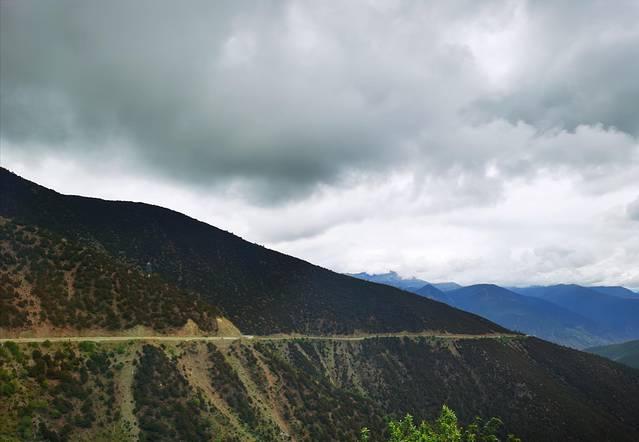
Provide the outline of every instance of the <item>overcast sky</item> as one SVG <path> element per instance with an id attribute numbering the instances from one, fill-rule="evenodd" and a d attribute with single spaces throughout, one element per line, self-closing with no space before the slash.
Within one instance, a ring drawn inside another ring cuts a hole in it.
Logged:
<path id="1" fill-rule="evenodd" d="M 172 208 L 254 241 L 341 272 L 394 270 L 435 282 L 451 279 L 460 283 L 543 284 L 553 283 L 620 284 L 639 289 L 639 1 L 625 1 L 304 1 L 50 1 L 6 0 L 0 1 L 0 160 L 3 166 L 60 192 L 148 202 Z"/>

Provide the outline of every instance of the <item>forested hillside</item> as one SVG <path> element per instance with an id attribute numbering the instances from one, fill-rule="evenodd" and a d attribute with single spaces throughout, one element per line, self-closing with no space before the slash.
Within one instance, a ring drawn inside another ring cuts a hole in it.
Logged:
<path id="1" fill-rule="evenodd" d="M 44 329 L 54 335 L 74 331 L 104 330 L 108 334 L 142 325 L 158 332 L 177 331 L 191 320 L 204 332 L 215 333 L 219 314 L 216 308 L 200 300 L 198 296 L 164 281 L 156 275 L 147 274 L 133 264 L 113 257 L 94 241 L 82 240 L 75 237 L 67 238 L 43 228 L 19 224 L 5 218 L 0 218 L 0 329 L 9 335 L 24 332 L 32 334 Z"/>
<path id="2" fill-rule="evenodd" d="M 237 341 L 231 344 L 190 343 L 155 345 L 134 342 L 117 344 L 64 343 L 0 346 L 1 393 L 0 410 L 0 440 L 30 440 L 48 436 L 48 440 L 133 440 L 138 436 L 145 441 L 204 440 L 281 441 L 356 440 L 363 425 L 371 430 L 371 441 L 381 441 L 388 417 L 400 417 L 410 412 L 417 420 L 436 417 L 444 403 L 455 409 L 462 423 L 470 423 L 476 415 L 501 417 L 507 430 L 527 441 L 636 441 L 639 437 L 639 377 L 636 371 L 591 355 L 568 350 L 538 340 L 527 338 L 468 340 L 449 340 L 418 338 L 378 338 L 357 342 L 299 341 Z"/>

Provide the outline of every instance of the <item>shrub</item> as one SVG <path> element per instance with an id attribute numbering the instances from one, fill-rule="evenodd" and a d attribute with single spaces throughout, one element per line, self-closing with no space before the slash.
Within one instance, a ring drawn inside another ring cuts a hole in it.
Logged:
<path id="1" fill-rule="evenodd" d="M 390 420 L 388 424 L 388 442 L 500 442 L 500 431 L 503 424 L 499 418 L 493 417 L 484 423 L 482 419 L 477 417 L 474 422 L 465 428 L 459 424 L 455 412 L 444 404 L 440 416 L 433 425 L 423 420 L 418 426 L 410 414 L 399 420 Z M 360 433 L 360 442 L 366 442 L 370 440 L 370 432 L 365 426 Z M 505 440 L 509 442 L 521 442 L 520 439 L 508 433 Z"/>

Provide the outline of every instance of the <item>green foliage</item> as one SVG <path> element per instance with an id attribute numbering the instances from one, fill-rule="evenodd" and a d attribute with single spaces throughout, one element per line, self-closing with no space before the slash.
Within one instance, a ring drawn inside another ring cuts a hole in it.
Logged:
<path id="1" fill-rule="evenodd" d="M 92 347 L 93 353 L 78 352 L 73 344 L 62 344 L 52 343 L 48 346 L 31 346 L 22 344 L 10 345 L 11 353 L 20 355 L 21 362 L 14 358 L 0 362 L 0 441 L 9 440 L 25 440 L 68 441 L 71 433 L 94 431 L 116 423 L 114 416 L 116 399 L 112 374 L 112 361 L 108 359 L 108 354 L 99 347 Z"/>
<path id="2" fill-rule="evenodd" d="M 420 424 L 415 423 L 413 417 L 409 414 L 398 420 L 390 420 L 388 424 L 388 442 L 499 442 L 503 440 L 510 442 L 522 442 L 510 433 L 505 439 L 500 438 L 500 431 L 503 424 L 499 418 L 492 418 L 484 423 L 482 419 L 477 417 L 474 422 L 465 428 L 460 424 L 454 411 L 444 404 L 440 415 L 433 425 L 423 420 Z M 366 442 L 370 441 L 370 432 L 365 426 L 360 433 L 360 442 Z"/>
<path id="3" fill-rule="evenodd" d="M 189 399 L 194 398 L 194 392 L 188 382 L 179 371 L 174 361 L 170 360 L 161 349 L 150 345 L 145 345 L 134 377 L 133 390 L 136 405 L 135 412 L 140 428 L 140 441 L 154 441 L 152 442 L 183 440 L 193 441 L 208 440 L 212 432 L 210 423 L 206 418 L 206 405 L 202 400 L 195 403 Z"/>
<path id="4" fill-rule="evenodd" d="M 18 346 L 15 342 L 11 341 L 6 341 L 4 345 L 6 349 L 8 349 L 11 355 L 17 360 L 19 360 L 22 356 L 21 352 Z"/>
<path id="5" fill-rule="evenodd" d="M 49 323 L 55 327 L 71 327 L 79 329 L 101 328 L 111 330 L 126 329 L 141 325 L 160 331 L 167 331 L 184 326 L 188 319 L 192 319 L 203 331 L 214 331 L 218 325 L 215 319 L 218 313 L 216 308 L 199 300 L 194 294 L 167 282 L 158 275 L 149 278 L 139 267 L 123 260 L 119 254 L 111 254 L 95 242 L 83 237 L 67 238 L 41 227 L 33 227 L 9 221 L 0 224 L 0 240 L 7 252 L 0 251 L 0 327 L 13 328 L 29 327 L 41 323 Z M 40 306 L 37 314 L 33 313 L 38 302 Z M 42 346 L 46 348 L 50 343 L 44 342 Z"/>
<path id="6" fill-rule="evenodd" d="M 90 354 L 94 352 L 96 348 L 96 343 L 92 341 L 81 341 L 78 346 L 79 350 L 85 353 L 89 353 Z"/>

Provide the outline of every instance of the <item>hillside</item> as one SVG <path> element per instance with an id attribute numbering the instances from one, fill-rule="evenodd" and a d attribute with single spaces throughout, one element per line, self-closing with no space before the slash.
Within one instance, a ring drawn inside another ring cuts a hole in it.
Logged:
<path id="1" fill-rule="evenodd" d="M 135 266 L 142 273 L 150 262 L 151 271 L 164 283 L 190 293 L 218 310 L 243 332 L 249 334 L 298 333 L 321 334 L 346 334 L 361 331 L 381 332 L 435 330 L 457 333 L 488 333 L 505 329 L 484 319 L 391 287 L 367 282 L 339 274 L 243 240 L 234 235 L 170 210 L 145 204 L 62 195 L 21 178 L 5 169 L 0 169 L 0 186 L 3 195 L 0 204 L 0 216 L 15 224 L 38 228 L 73 241 L 95 244 L 107 258 Z"/>
<path id="2" fill-rule="evenodd" d="M 620 363 L 639 369 L 639 339 L 622 343 L 588 348 L 585 351 L 599 355 Z"/>
<path id="3" fill-rule="evenodd" d="M 490 284 L 478 284 L 447 292 L 434 291 L 432 287 L 426 286 L 417 293 L 446 303 L 457 308 L 483 316 L 510 329 L 516 330 L 540 337 L 551 341 L 578 348 L 582 348 L 604 342 L 608 342 L 605 338 L 605 333 L 594 321 L 545 300 L 520 295 L 501 287 Z"/>
<path id="4" fill-rule="evenodd" d="M 279 441 L 354 440 L 363 424 L 372 429 L 372 440 L 379 440 L 387 416 L 400 416 L 409 411 L 417 418 L 433 418 L 444 402 L 456 409 L 462 422 L 469 422 L 477 414 L 502 417 L 508 430 L 516 433 L 525 441 L 635 441 L 639 436 L 639 376 L 636 371 L 592 355 L 569 350 L 531 338 L 465 340 L 413 338 L 383 338 L 352 342 L 339 342 L 304 340 L 251 342 L 244 340 L 222 345 L 193 342 L 161 345 L 129 342 L 119 344 L 65 343 L 6 345 L 0 348 L 3 399 L 0 403 L 0 439 L 35 439 L 44 434 L 51 440 L 133 440 L 137 437 L 143 441 L 206 440 Z"/>
<path id="5" fill-rule="evenodd" d="M 163 281 L 156 275 L 146 274 L 136 267 L 121 260 L 115 259 L 94 242 L 63 238 L 57 234 L 42 228 L 18 224 L 0 216 L 0 335 L 7 335 L 48 333 L 55 335 L 68 333 L 74 330 L 103 330 L 107 333 L 114 333 L 120 330 L 142 327 L 165 333 L 177 332 L 191 321 L 202 331 L 210 334 L 216 332 L 219 312 L 216 308 L 200 300 L 194 294 Z"/>

